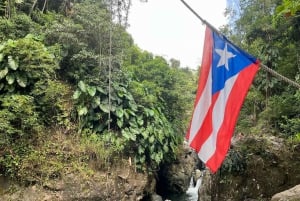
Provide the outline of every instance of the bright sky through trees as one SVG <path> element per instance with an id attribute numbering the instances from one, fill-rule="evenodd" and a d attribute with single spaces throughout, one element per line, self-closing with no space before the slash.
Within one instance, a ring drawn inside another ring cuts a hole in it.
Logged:
<path id="1" fill-rule="evenodd" d="M 143 3 L 139 0 L 133 0 L 129 16 L 129 22 L 130 26 L 128 30 L 133 37 L 135 42 L 140 48 L 161 56 L 168 60 L 172 58 L 180 60 L 182 67 L 189 67 L 195 69 L 198 67 L 201 62 L 203 44 L 204 32 L 205 27 L 197 17 L 185 7 L 183 3 L 179 0 L 150 0 L 146 3 Z M 186 0 L 187 3 L 203 18 L 217 28 L 225 24 L 226 20 L 224 13 L 226 6 L 226 0 Z"/>

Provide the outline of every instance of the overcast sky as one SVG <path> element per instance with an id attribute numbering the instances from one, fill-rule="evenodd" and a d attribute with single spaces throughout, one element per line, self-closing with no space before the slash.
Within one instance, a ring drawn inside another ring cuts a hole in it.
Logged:
<path id="1" fill-rule="evenodd" d="M 172 58 L 180 60 L 182 67 L 189 67 L 195 69 L 200 65 L 201 61 L 205 27 L 197 17 L 185 7 L 185 5 L 179 0 L 150 0 L 146 3 L 143 3 L 139 0 L 132 0 L 132 6 L 129 15 L 129 26 L 128 30 L 135 42 L 142 50 L 146 50 L 153 53 L 155 55 L 159 55 L 164 57 L 168 60 Z M 226 5 L 226 0 L 185 0 L 200 16 L 217 28 L 226 23 L 226 18 L 224 17 L 224 13 Z"/>

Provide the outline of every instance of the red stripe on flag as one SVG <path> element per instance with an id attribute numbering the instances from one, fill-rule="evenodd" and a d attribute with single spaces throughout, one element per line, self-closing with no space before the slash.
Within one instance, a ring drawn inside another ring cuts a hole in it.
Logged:
<path id="1" fill-rule="evenodd" d="M 206 28 L 204 48 L 203 54 L 201 67 L 199 75 L 198 87 L 195 101 L 194 105 L 194 109 L 195 108 L 200 99 L 201 95 L 202 94 L 207 83 L 209 73 L 211 69 L 212 52 L 213 40 L 212 36 L 212 32 L 210 29 Z M 190 134 L 191 124 L 186 135 L 186 139 L 188 139 L 190 138 Z"/>
<path id="2" fill-rule="evenodd" d="M 205 118 L 201 126 L 192 142 L 191 141 L 190 147 L 191 147 L 197 152 L 199 152 L 203 144 L 208 138 L 211 134 L 213 129 L 212 126 L 212 112 L 215 105 L 217 98 L 218 100 L 219 93 L 216 93 L 212 98 L 212 102 Z"/>

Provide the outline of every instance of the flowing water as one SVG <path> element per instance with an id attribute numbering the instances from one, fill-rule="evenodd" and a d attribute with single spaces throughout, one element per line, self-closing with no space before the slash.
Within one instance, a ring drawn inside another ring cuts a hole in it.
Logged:
<path id="1" fill-rule="evenodd" d="M 202 178 L 199 178 L 196 183 L 196 185 L 194 185 L 193 178 L 191 178 L 190 185 L 188 189 L 185 194 L 179 195 L 169 195 L 167 198 L 167 200 L 176 201 L 197 201 L 198 199 L 198 190 L 201 185 L 202 181 Z"/>

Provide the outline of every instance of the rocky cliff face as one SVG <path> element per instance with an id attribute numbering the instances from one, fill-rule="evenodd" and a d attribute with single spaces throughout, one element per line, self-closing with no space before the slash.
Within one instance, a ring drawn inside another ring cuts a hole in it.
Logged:
<path id="1" fill-rule="evenodd" d="M 1 191 L 0 200 L 29 201 L 95 201 L 99 200 L 104 201 L 135 201 L 142 200 L 146 194 L 151 193 L 155 190 L 155 181 L 153 177 L 148 176 L 145 174 L 135 173 L 130 167 L 123 167 L 107 173 L 96 172 L 90 177 L 83 177 L 79 174 L 81 173 L 64 175 L 60 180 L 52 180 L 48 181 L 43 184 L 38 184 L 27 186 L 17 186 L 17 185 L 7 181 L 2 181 L 0 187 Z"/>
<path id="2" fill-rule="evenodd" d="M 211 175 L 203 180 L 204 185 L 200 190 L 200 201 L 206 201 L 205 197 L 209 197 L 209 200 L 224 200 L 228 201 L 232 200 L 236 201 L 253 200 L 269 200 L 275 194 L 290 188 L 300 183 L 300 145 L 291 146 L 282 139 L 275 137 L 244 137 L 234 142 L 228 155 L 222 166 L 222 169 L 215 175 Z"/>
<path id="3" fill-rule="evenodd" d="M 150 174 L 136 172 L 134 167 L 131 163 L 124 161 L 118 165 L 110 167 L 109 171 L 102 171 L 91 168 L 90 174 L 86 171 L 82 174 L 79 172 L 69 172 L 58 177 L 41 181 L 43 182 L 32 181 L 24 185 L 19 185 L 18 182 L 13 182 L 6 178 L 0 176 L 0 200 L 27 201 L 111 201 L 131 201 L 148 200 L 153 201 L 162 200 L 161 196 L 168 192 L 181 194 L 187 191 L 190 181 L 192 175 L 199 166 L 199 160 L 197 156 L 188 146 L 184 146 L 181 150 L 176 161 L 163 167 L 157 172 L 153 172 Z"/>
<path id="4" fill-rule="evenodd" d="M 161 168 L 161 169 L 158 173 L 158 183 L 157 190 L 158 194 L 163 194 L 167 193 L 176 194 L 181 194 L 186 192 L 189 186 L 191 178 L 196 169 L 198 169 L 200 164 L 200 161 L 195 153 L 187 146 L 189 145 L 184 145 L 183 149 L 180 153 L 176 161 Z"/>

